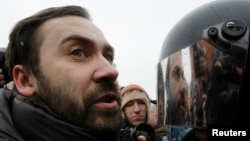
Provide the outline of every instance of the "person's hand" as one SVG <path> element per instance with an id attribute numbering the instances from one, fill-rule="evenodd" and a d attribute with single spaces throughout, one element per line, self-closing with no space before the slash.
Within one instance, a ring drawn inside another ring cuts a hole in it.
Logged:
<path id="1" fill-rule="evenodd" d="M 3 71 L 0 67 L 0 87 L 1 87 L 5 84 L 4 73 L 3 75 Z"/>
<path id="2" fill-rule="evenodd" d="M 142 123 L 140 124 L 136 127 L 134 133 L 133 131 L 132 136 L 133 140 L 136 140 L 137 138 L 137 141 L 156 141 L 156 137 L 154 128 L 151 128 L 153 127 L 145 123 Z"/>
<path id="3" fill-rule="evenodd" d="M 138 135 L 137 141 L 147 141 L 145 136 L 141 135 L 139 137 Z"/>

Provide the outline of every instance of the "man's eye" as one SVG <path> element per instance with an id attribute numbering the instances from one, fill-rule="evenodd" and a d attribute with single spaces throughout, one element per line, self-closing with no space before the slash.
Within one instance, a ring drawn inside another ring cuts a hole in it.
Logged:
<path id="1" fill-rule="evenodd" d="M 77 49 L 78 50 L 74 50 L 72 53 L 72 55 L 79 57 L 85 56 L 84 55 L 84 54 L 83 50 Z"/>
<path id="2" fill-rule="evenodd" d="M 181 78 L 183 75 L 183 71 L 179 68 L 175 68 L 174 71 L 174 76 L 177 80 Z"/>
<path id="3" fill-rule="evenodd" d="M 106 55 L 105 58 L 111 63 L 113 63 L 113 56 Z"/>

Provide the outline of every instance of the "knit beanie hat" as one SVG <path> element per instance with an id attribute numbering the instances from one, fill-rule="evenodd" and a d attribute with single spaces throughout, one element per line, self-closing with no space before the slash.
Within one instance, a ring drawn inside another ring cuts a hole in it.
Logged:
<path id="1" fill-rule="evenodd" d="M 150 107 L 150 100 L 147 93 L 146 92 L 141 86 L 133 84 L 129 85 L 123 88 L 122 89 L 120 93 L 122 98 L 122 104 L 121 106 L 122 110 L 123 118 L 125 118 L 124 113 L 124 108 L 128 102 L 132 101 L 133 100 L 141 100 L 145 103 L 146 107 L 146 113 L 147 111 L 146 117 L 147 115 L 146 119 L 146 123 L 149 123 L 150 120 L 149 119 L 150 115 L 149 117 L 150 111 L 149 113 Z"/>

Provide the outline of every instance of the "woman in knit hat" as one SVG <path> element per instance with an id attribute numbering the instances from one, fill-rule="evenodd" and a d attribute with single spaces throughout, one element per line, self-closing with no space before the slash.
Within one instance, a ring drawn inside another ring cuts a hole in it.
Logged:
<path id="1" fill-rule="evenodd" d="M 142 123 L 150 124 L 149 116 L 150 112 L 149 113 L 150 107 L 150 100 L 147 93 L 146 92 L 141 86 L 133 84 L 132 84 L 125 87 L 123 87 L 120 93 L 122 98 L 122 107 L 121 105 L 122 111 L 122 115 L 124 119 L 124 123 L 121 134 L 121 141 L 127 141 L 131 140 L 131 132 L 134 128 Z"/>

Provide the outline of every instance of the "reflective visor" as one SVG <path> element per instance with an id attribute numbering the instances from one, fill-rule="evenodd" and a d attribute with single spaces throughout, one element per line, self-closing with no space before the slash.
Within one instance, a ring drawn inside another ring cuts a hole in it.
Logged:
<path id="1" fill-rule="evenodd" d="M 205 30 L 201 40 L 198 41 L 189 45 L 161 60 L 158 65 L 158 80 L 157 84 L 158 90 L 158 121 L 160 125 L 184 126 L 191 127 L 205 127 L 208 125 L 229 124 L 229 125 L 233 123 L 237 115 L 238 98 L 241 86 L 241 81 L 244 74 L 244 70 L 246 63 L 247 50 L 249 45 L 248 42 L 248 32 L 246 28 L 244 34 L 239 38 L 232 40 L 233 37 L 225 37 L 222 30 L 216 33 L 216 39 L 208 35 L 211 29 L 222 29 L 226 24 L 219 24 L 218 26 L 214 26 Z"/>

